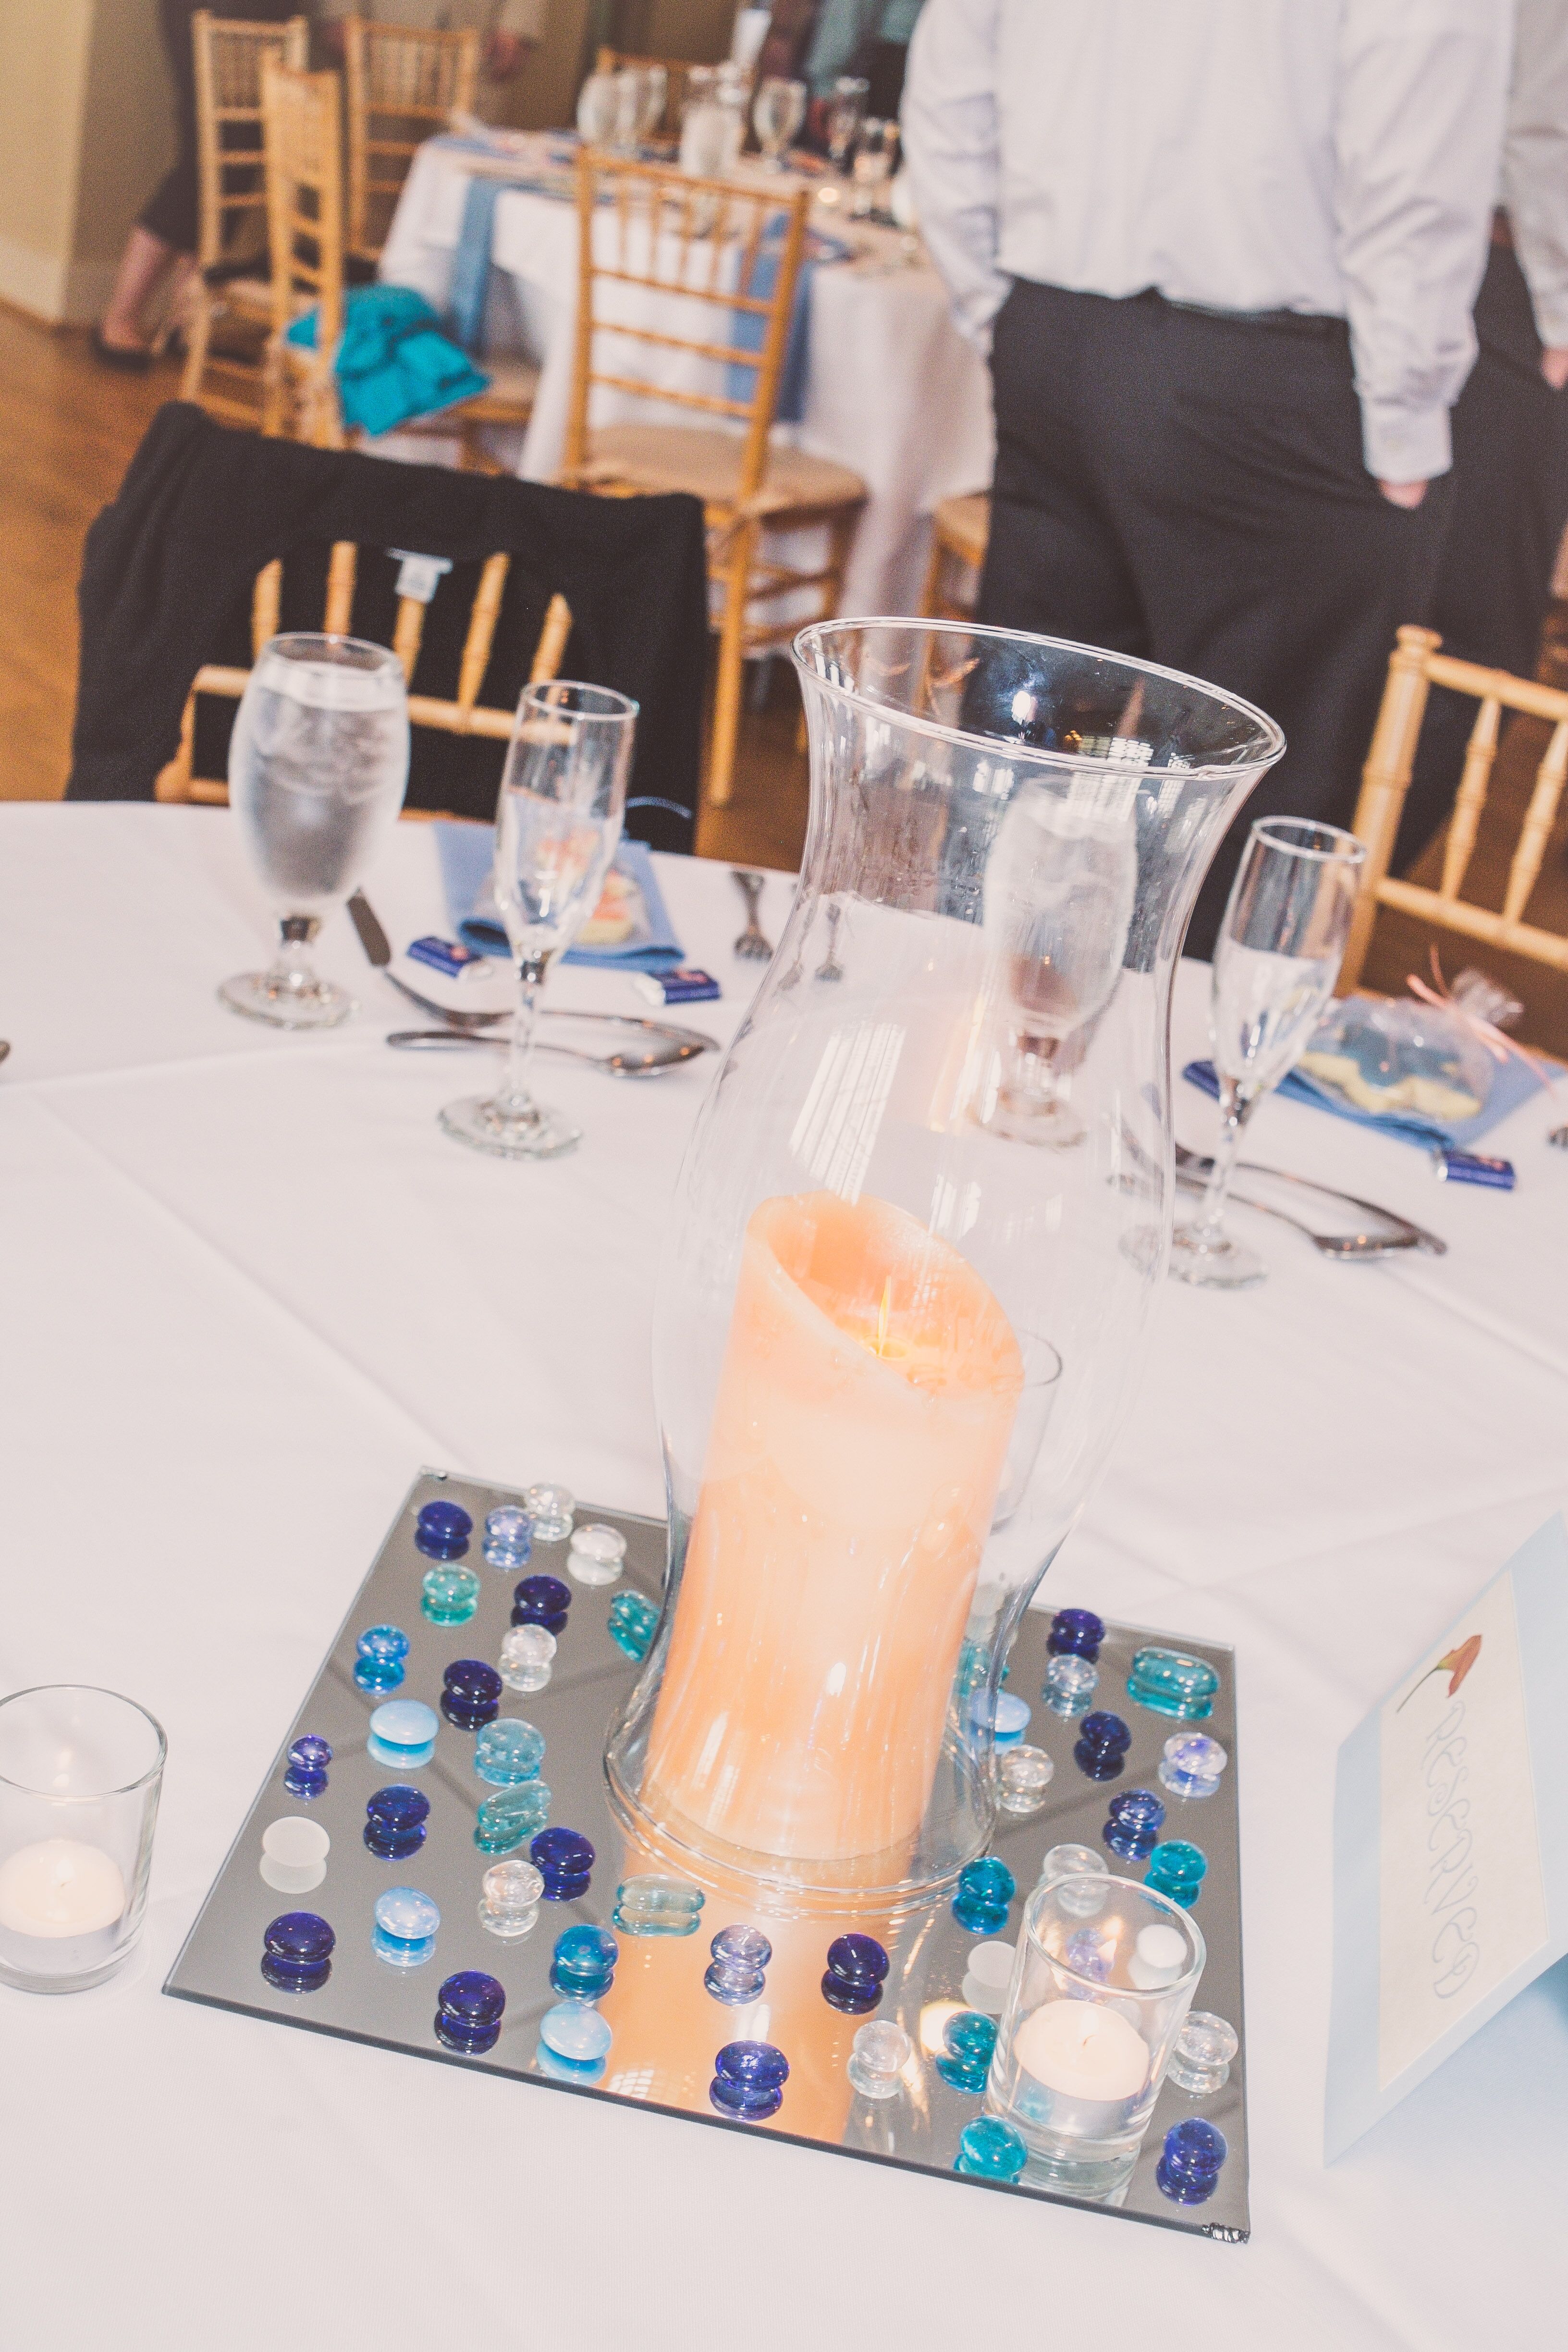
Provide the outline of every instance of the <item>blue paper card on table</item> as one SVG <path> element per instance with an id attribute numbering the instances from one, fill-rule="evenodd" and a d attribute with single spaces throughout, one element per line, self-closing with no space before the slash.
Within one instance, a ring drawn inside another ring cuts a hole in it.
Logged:
<path id="1" fill-rule="evenodd" d="M 1568 1531 L 1560 1515 L 1537 1531 L 1342 1746 L 1339 1758 L 1334 1817 L 1334 1968 L 1325 2126 L 1325 2160 L 1340 2156 L 1568 1948 Z"/>

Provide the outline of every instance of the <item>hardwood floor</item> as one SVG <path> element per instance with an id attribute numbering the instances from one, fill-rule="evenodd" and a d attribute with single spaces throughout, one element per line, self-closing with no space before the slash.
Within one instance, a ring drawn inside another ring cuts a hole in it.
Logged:
<path id="1" fill-rule="evenodd" d="M 83 333 L 52 331 L 0 305 L 0 443 L 7 457 L 0 478 L 0 798 L 53 798 L 62 793 L 68 772 L 77 654 L 75 590 L 84 531 L 109 499 L 156 406 L 178 392 L 179 365 L 169 360 L 142 377 L 110 373 L 95 362 Z M 795 748 L 798 702 L 787 663 L 774 663 L 764 709 L 745 713 L 732 804 L 703 814 L 699 845 L 701 855 L 792 871 L 801 857 L 807 812 L 806 760 Z M 1481 903 L 1500 906 L 1507 867 L 1548 732 L 1543 724 L 1520 719 L 1507 732 L 1496 765 L 1488 817 L 1472 870 L 1471 892 Z M 1521 1037 L 1568 1058 L 1568 977 L 1444 936 L 1440 950 L 1448 975 L 1472 961 L 1508 983 L 1527 1005 Z M 1398 994 L 1409 971 L 1426 972 L 1429 933 L 1410 919 L 1385 913 L 1379 921 L 1366 975 L 1368 986 Z M 1568 934 L 1568 808 L 1564 804 L 1528 914 L 1532 922 Z M 1568 605 L 1559 605 L 1549 635 L 1542 672 L 1555 684 L 1568 684 Z M 1441 843 L 1429 851 L 1414 878 L 1436 883 L 1441 865 Z"/>

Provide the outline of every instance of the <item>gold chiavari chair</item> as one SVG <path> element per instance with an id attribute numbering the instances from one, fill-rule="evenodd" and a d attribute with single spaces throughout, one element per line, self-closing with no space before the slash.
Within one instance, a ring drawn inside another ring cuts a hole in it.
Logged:
<path id="1" fill-rule="evenodd" d="M 262 89 L 272 302 L 262 430 L 333 447 L 342 446 L 343 434 L 332 364 L 342 330 L 344 305 L 342 147 L 337 74 L 296 71 L 268 59 L 263 64 Z M 314 348 L 307 349 L 284 340 L 289 324 L 312 307 L 317 311 Z"/>
<path id="2" fill-rule="evenodd" d="M 990 497 L 985 493 L 950 497 L 938 502 L 933 513 L 931 548 L 921 608 L 922 617 L 965 621 L 973 619 L 980 572 L 984 565 L 990 529 Z"/>
<path id="3" fill-rule="evenodd" d="M 460 660 L 455 698 L 409 695 L 410 723 L 458 735 L 510 740 L 514 712 L 482 705 L 477 699 L 489 666 L 510 562 L 503 551 L 490 555 L 481 568 Z M 196 698 L 203 694 L 239 699 L 251 673 L 245 667 L 207 664 L 198 670 L 184 705 L 178 751 L 155 780 L 154 797 L 160 802 L 227 805 L 227 783 L 193 774 Z M 353 541 L 339 541 L 331 548 L 321 629 L 331 635 L 350 632 L 360 552 Z M 437 582 L 434 567 L 417 583 L 426 593 L 400 593 L 392 644 L 407 680 L 412 680 L 423 636 L 426 605 Z M 551 599 L 533 656 L 530 682 L 542 683 L 556 677 L 572 628 L 572 610 L 559 593 Z M 274 561 L 259 571 L 252 600 L 251 631 L 253 661 L 278 631 L 283 583 L 281 561 Z"/>
<path id="4" fill-rule="evenodd" d="M 803 617 L 767 621 L 756 610 L 813 591 L 821 618 L 836 611 L 852 529 L 868 493 L 850 469 L 770 443 L 805 236 L 807 193 L 778 194 L 584 150 L 578 158 L 579 278 L 573 385 L 562 478 L 566 485 L 616 496 L 679 491 L 701 498 L 707 518 L 710 580 L 720 593 L 719 650 L 707 776 L 710 801 L 721 806 L 731 800 L 744 657 L 788 642 Z M 708 423 L 590 425 L 590 406 L 596 388 L 695 413 Z M 762 534 L 820 525 L 828 530 L 827 562 L 809 568 L 762 559 Z M 739 346 L 737 322 L 760 321 L 761 349 Z M 600 354 L 604 341 L 619 347 L 608 363 Z"/>
<path id="5" fill-rule="evenodd" d="M 1361 976 L 1379 908 L 1387 906 L 1465 937 L 1568 972 L 1568 939 L 1522 920 L 1542 864 L 1568 772 L 1568 692 L 1441 655 L 1439 635 L 1422 627 L 1400 627 L 1363 781 L 1352 828 L 1368 850 L 1339 984 L 1341 994 L 1352 990 Z M 1435 890 L 1388 875 L 1430 688 L 1433 684 L 1474 698 L 1479 703 L 1445 846 L 1441 879 Z M 1460 896 L 1479 830 L 1504 709 L 1549 720 L 1553 727 L 1512 856 L 1501 911 L 1479 907 Z"/>
<path id="6" fill-rule="evenodd" d="M 266 339 L 272 319 L 272 290 L 264 270 L 267 196 L 264 180 L 261 84 L 263 61 L 269 58 L 298 70 L 308 65 L 309 25 L 303 15 L 283 23 L 227 19 L 199 9 L 192 18 L 197 133 L 198 234 L 195 278 L 187 322 L 188 353 L 180 395 L 225 421 L 253 426 L 259 421 L 263 404 Z"/>
<path id="7" fill-rule="evenodd" d="M 659 122 L 655 127 L 655 137 L 678 138 L 693 60 L 627 53 L 606 46 L 599 47 L 595 69 L 601 74 L 614 74 L 625 68 L 662 68 L 667 78 L 665 103 Z"/>
<path id="8" fill-rule="evenodd" d="M 454 113 L 472 113 L 479 62 L 479 33 L 475 30 L 426 31 L 374 23 L 351 15 L 344 24 L 348 141 L 347 245 L 350 254 L 369 263 L 378 260 L 391 218 L 418 145 L 434 131 L 445 129 Z"/>

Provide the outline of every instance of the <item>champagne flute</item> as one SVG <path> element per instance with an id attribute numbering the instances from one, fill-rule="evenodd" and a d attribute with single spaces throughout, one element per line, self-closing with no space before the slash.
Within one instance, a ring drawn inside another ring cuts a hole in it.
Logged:
<path id="1" fill-rule="evenodd" d="M 529 1079 L 540 992 L 551 963 L 566 949 L 597 904 L 620 833 L 638 705 L 613 690 L 586 684 L 559 682 L 525 688 L 519 706 L 498 802 L 493 889 L 518 970 L 519 995 L 506 1073 L 495 1096 L 465 1097 L 445 1106 L 438 1118 L 445 1133 L 478 1150 L 508 1159 L 551 1158 L 569 1150 L 581 1139 L 581 1131 L 531 1096 Z"/>
<path id="2" fill-rule="evenodd" d="M 1250 1286 L 1266 1278 L 1267 1268 L 1254 1252 L 1232 1240 L 1224 1230 L 1225 1204 L 1246 1126 L 1258 1102 L 1280 1082 L 1306 1045 L 1336 984 L 1365 855 L 1363 844 L 1341 828 L 1305 820 L 1277 818 L 1255 822 L 1227 902 L 1213 962 L 1210 1025 L 1223 1125 L 1209 1181 L 1194 1221 L 1175 1230 L 1169 1271 L 1196 1286 L 1231 1289 Z"/>
<path id="3" fill-rule="evenodd" d="M 783 171 L 784 152 L 805 121 L 808 94 L 805 82 L 771 76 L 762 80 L 753 107 L 752 121 L 769 170 Z"/>
<path id="4" fill-rule="evenodd" d="M 231 736 L 228 762 L 230 801 L 246 849 L 279 920 L 279 952 L 268 971 L 237 975 L 222 983 L 217 993 L 231 1011 L 285 1029 L 326 1027 L 340 1024 L 354 1008 L 349 993 L 316 974 L 308 953 L 323 917 L 346 899 L 373 863 L 396 819 L 407 787 L 409 727 L 405 675 L 392 650 L 343 635 L 298 632 L 275 637 L 263 647 L 247 679 Z"/>
<path id="5" fill-rule="evenodd" d="M 842 176 L 847 176 L 850 154 L 862 121 L 869 94 L 869 82 L 866 78 L 848 76 L 837 79 L 828 104 L 826 124 L 828 153 L 835 170 Z"/>
<path id="6" fill-rule="evenodd" d="M 854 217 L 868 217 L 879 209 L 879 197 L 893 174 L 899 145 L 899 125 L 893 121 L 869 117 L 861 123 L 854 143 L 853 174 L 857 191 L 852 208 Z"/>

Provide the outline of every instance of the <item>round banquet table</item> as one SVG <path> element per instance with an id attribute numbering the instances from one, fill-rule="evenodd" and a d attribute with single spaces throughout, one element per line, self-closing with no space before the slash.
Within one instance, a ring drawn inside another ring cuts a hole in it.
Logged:
<path id="1" fill-rule="evenodd" d="M 727 2345 L 1163 2342 L 1240 2352 L 1465 2346 L 1556 2326 L 1568 2084 L 1568 1974 L 1546 1977 L 1331 2170 L 1320 2161 L 1329 1979 L 1331 1800 L 1337 1744 L 1415 1654 L 1563 1497 L 1568 1402 L 1563 1244 L 1568 1161 L 1542 1140 L 1560 1112 L 1537 1098 L 1496 1136 L 1522 1171 L 1515 1196 L 1439 1190 L 1416 1153 L 1283 1102 L 1261 1111 L 1255 1149 L 1415 1213 L 1450 1241 L 1447 1260 L 1336 1267 L 1281 1228 L 1258 1226 L 1272 1279 L 1244 1297 L 1165 1287 L 1137 1402 L 1103 1482 L 1046 1586 L 1051 1600 L 1237 1647 L 1254 2236 L 1233 2248 L 610 2107 L 160 1997 L 160 1984 L 414 1472 L 427 1463 L 517 1482 L 562 1477 L 586 1499 L 658 1512 L 662 1490 L 648 1369 L 653 1276 L 668 1199 L 709 1066 L 637 1087 L 557 1062 L 546 1084 L 587 1130 L 574 1158 L 526 1168 L 471 1156 L 437 1133 L 435 1111 L 494 1061 L 388 1053 L 382 1036 L 409 1017 L 338 917 L 322 935 L 322 967 L 355 987 L 363 1009 L 338 1033 L 290 1038 L 230 1017 L 213 988 L 263 948 L 265 921 L 227 814 L 144 806 L 0 807 L 0 1152 L 6 1211 L 5 1686 L 74 1679 L 124 1689 L 162 1718 L 171 1741 L 143 1949 L 109 1987 L 56 2000 L 0 1990 L 6 2102 L 5 2342 L 59 2352 L 212 2342 L 227 2351 L 443 2340 Z M 723 867 L 666 858 L 659 877 L 686 949 L 725 986 L 699 1024 L 728 1035 L 758 974 L 730 952 L 742 906 Z M 431 832 L 400 825 L 366 887 L 395 944 L 443 921 Z M 560 1003 L 632 1009 L 625 976 L 565 969 L 551 984 Z M 1177 1059 L 1203 1050 L 1205 971 L 1184 970 L 1177 1011 Z M 1213 1111 L 1178 1083 L 1183 1139 L 1205 1144 Z M 776 940 L 791 885 L 774 877 L 761 912 Z"/>

